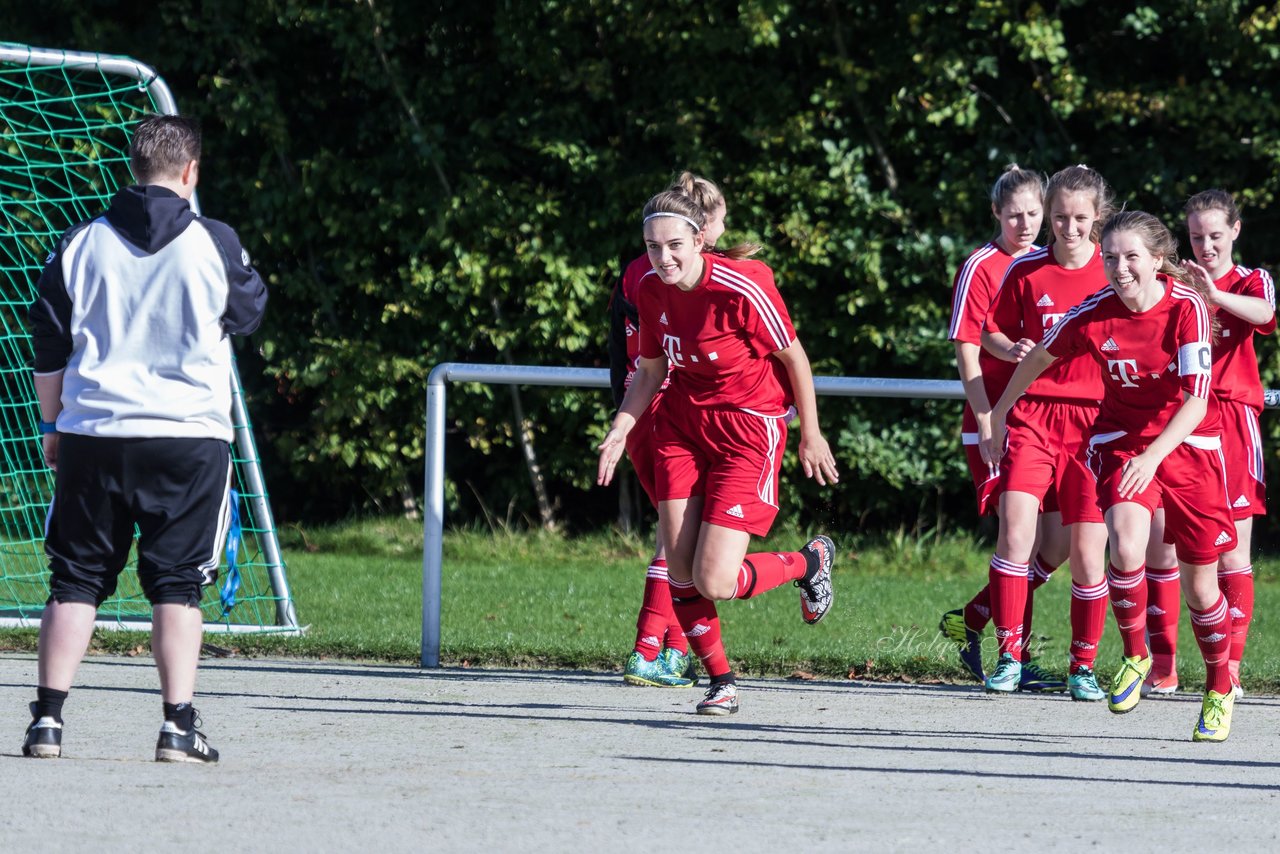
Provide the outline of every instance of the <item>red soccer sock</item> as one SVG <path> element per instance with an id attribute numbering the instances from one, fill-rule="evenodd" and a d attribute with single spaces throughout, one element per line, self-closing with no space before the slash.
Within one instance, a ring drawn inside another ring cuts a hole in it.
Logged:
<path id="1" fill-rule="evenodd" d="M 1023 640 L 1021 655 L 1023 664 L 1030 662 L 1033 637 L 1032 631 L 1035 591 L 1045 583 L 1058 566 L 1050 566 L 1042 556 L 1037 554 L 1029 568 L 1026 604 L 1024 609 L 1022 634 Z"/>
<path id="2" fill-rule="evenodd" d="M 990 589 L 989 585 L 983 587 L 963 609 L 964 619 L 967 627 L 974 631 L 979 632 L 983 631 L 991 618 L 991 610 Z"/>
<path id="3" fill-rule="evenodd" d="M 1147 609 L 1147 629 L 1150 647 L 1154 663 L 1151 672 L 1152 679 L 1165 679 L 1176 672 L 1176 660 L 1179 616 L 1180 612 L 1180 572 L 1177 566 L 1169 569 L 1148 568 L 1146 573 L 1148 602 Z"/>
<path id="4" fill-rule="evenodd" d="M 1218 581 L 1220 589 L 1227 600 L 1231 622 L 1231 645 L 1230 658 L 1238 670 L 1239 663 L 1242 659 L 1254 610 L 1254 578 L 1251 564 L 1241 569 L 1219 570 Z"/>
<path id="5" fill-rule="evenodd" d="M 1206 688 L 1221 694 L 1228 694 L 1232 690 L 1229 663 L 1231 644 L 1231 619 L 1226 599 L 1221 593 L 1214 605 L 1203 611 L 1189 607 L 1193 631 L 1206 665 Z"/>
<path id="6" fill-rule="evenodd" d="M 1146 622 L 1147 590 L 1145 580 L 1145 565 L 1128 573 L 1122 573 L 1113 565 L 1109 565 L 1107 571 L 1111 605 L 1123 643 L 1123 654 L 1127 657 L 1146 657 L 1149 653 L 1146 640 Z"/>
<path id="7" fill-rule="evenodd" d="M 731 672 L 721 638 L 721 629 L 715 604 L 701 595 L 692 582 L 681 584 L 669 579 L 673 607 L 690 646 L 699 659 L 710 678 L 722 676 Z"/>
<path id="8" fill-rule="evenodd" d="M 742 599 L 750 599 L 784 584 L 804 577 L 807 569 L 807 563 L 803 554 L 799 552 L 783 553 L 766 552 L 749 554 L 744 559 L 739 571 L 733 598 Z"/>
<path id="9" fill-rule="evenodd" d="M 1005 560 L 998 555 L 993 555 L 990 565 L 988 587 L 991 595 L 992 615 L 1000 654 L 1009 653 L 1016 658 L 1020 658 L 1022 639 L 1022 620 L 1027 598 L 1027 579 L 1028 565 L 1015 563 Z"/>
<path id="10" fill-rule="evenodd" d="M 634 647 L 646 660 L 653 661 L 658 656 L 670 623 L 674 618 L 665 559 L 655 559 L 648 568 L 641 606 L 637 621 L 637 632 Z"/>
<path id="11" fill-rule="evenodd" d="M 1104 630 L 1108 601 L 1108 585 L 1105 579 L 1096 585 L 1083 587 L 1073 583 L 1071 590 L 1070 619 L 1072 630 L 1072 638 L 1069 654 L 1069 670 L 1073 674 L 1083 667 L 1094 668 L 1097 655 L 1097 648 Z"/>

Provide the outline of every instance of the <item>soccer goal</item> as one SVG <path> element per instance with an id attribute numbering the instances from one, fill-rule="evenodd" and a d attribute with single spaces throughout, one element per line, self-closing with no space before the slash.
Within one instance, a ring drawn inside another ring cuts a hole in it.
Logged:
<path id="1" fill-rule="evenodd" d="M 0 239 L 0 625 L 36 626 L 48 594 L 43 532 L 54 479 L 44 464 L 38 427 L 39 411 L 31 376 L 33 352 L 25 317 L 44 261 L 65 228 L 101 213 L 116 189 L 131 182 L 127 154 L 132 128 L 147 114 L 178 112 L 170 91 L 154 70 L 129 58 L 0 44 L 0 217 L 5 227 Z M 209 588 L 202 604 L 207 632 L 300 632 L 238 375 L 233 397 L 235 487 L 241 536 L 229 544 L 228 554 L 234 556 L 234 572 L 224 556 L 218 585 Z M 99 627 L 149 629 L 150 606 L 139 587 L 132 558 L 116 593 L 99 611 Z"/>

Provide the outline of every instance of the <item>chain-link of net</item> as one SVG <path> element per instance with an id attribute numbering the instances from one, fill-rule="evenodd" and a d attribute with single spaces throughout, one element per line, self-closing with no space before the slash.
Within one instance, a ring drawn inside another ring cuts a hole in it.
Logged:
<path id="1" fill-rule="evenodd" d="M 131 181 L 127 153 L 132 127 L 146 115 L 160 112 L 145 83 L 79 65 L 41 66 L 0 63 L 0 249 L 0 617 L 37 617 L 48 595 L 46 559 L 43 550 L 43 531 L 54 479 L 44 463 L 38 426 L 39 410 L 31 375 L 33 352 L 25 317 L 44 261 L 66 228 L 100 214 L 117 188 Z M 238 556 L 242 582 L 233 608 L 225 614 L 216 586 L 208 587 L 202 606 L 207 622 L 269 627 L 275 625 L 279 601 L 270 584 L 271 566 L 264 554 L 264 538 L 275 533 L 253 510 L 266 496 L 251 487 L 244 468 L 259 461 L 246 459 L 232 446 L 243 534 Z M 102 605 L 99 618 L 126 622 L 150 617 L 150 607 L 138 584 L 132 555 L 115 596 Z"/>

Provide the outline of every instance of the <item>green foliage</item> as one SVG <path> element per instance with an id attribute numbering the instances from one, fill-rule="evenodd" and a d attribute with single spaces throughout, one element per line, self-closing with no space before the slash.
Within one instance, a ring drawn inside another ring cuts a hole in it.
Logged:
<path id="1" fill-rule="evenodd" d="M 1078 0 L 1056 4 L 1007 0 L 712 2 L 613 0 L 446 3 L 158 0 L 141 8 L 102 1 L 1 2 L 11 40 L 133 56 L 156 67 L 206 128 L 205 211 L 236 226 L 273 289 L 269 320 L 252 341 L 260 372 L 245 377 L 277 501 L 285 518 L 395 503 L 420 488 L 424 377 L 442 361 L 603 366 L 605 304 L 621 264 L 641 251 L 637 211 L 678 169 L 693 168 L 719 180 L 729 196 L 729 240 L 760 240 L 819 374 L 945 378 L 955 375 L 946 330 L 952 273 L 967 252 L 991 234 L 986 188 L 1010 160 L 1048 172 L 1082 160 L 1102 170 L 1127 205 L 1161 212 L 1171 224 L 1184 197 L 1215 184 L 1236 191 L 1247 213 L 1241 261 L 1274 267 L 1280 170 L 1276 8 L 1199 0 L 1167 0 L 1119 6 Z M 819 500 L 837 522 L 890 528 L 939 525 L 942 505 L 971 522 L 971 488 L 958 455 L 958 404 L 823 400 L 823 420 L 848 475 L 834 493 L 799 484 L 790 465 L 787 515 Z M 535 515 L 506 390 L 457 388 L 450 391 L 450 512 L 475 519 L 484 505 Z M 610 519 L 612 502 L 592 493 L 592 445 L 611 406 L 603 393 L 545 390 L 524 394 L 539 459 L 563 514 L 595 524 Z M 1280 365 L 1268 344 L 1263 376 L 1274 384 Z"/>

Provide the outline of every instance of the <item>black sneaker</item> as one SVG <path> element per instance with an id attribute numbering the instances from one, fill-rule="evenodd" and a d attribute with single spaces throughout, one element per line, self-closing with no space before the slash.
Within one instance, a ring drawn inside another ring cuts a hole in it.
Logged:
<path id="1" fill-rule="evenodd" d="M 156 761 L 163 762 L 217 763 L 219 757 L 218 751 L 209 745 L 203 734 L 194 727 L 186 733 L 171 721 L 166 721 L 160 731 L 156 748 Z M 195 726 L 201 725 L 197 716 Z"/>
<path id="2" fill-rule="evenodd" d="M 59 758 L 61 754 L 62 723 L 49 716 L 35 718 L 37 704 L 33 702 L 29 706 L 33 718 L 27 729 L 22 749 L 23 756 L 35 758 Z"/>
<path id="3" fill-rule="evenodd" d="M 833 589 L 831 579 L 831 569 L 835 554 L 835 548 L 831 538 L 821 535 L 808 542 L 803 550 L 813 554 L 817 562 L 817 569 L 809 579 L 796 580 L 793 584 L 800 589 L 800 601 L 802 617 L 806 623 L 815 624 L 823 618 L 829 609 L 833 600 Z"/>

